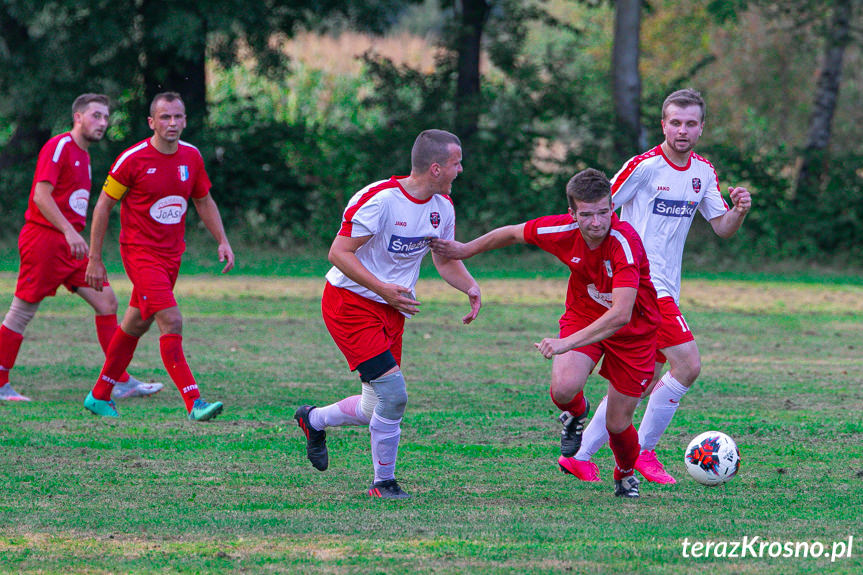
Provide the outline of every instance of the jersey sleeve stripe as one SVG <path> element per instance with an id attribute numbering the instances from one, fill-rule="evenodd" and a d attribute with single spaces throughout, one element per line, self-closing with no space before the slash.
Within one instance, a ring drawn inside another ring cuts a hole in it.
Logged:
<path id="1" fill-rule="evenodd" d="M 144 141 L 123 153 L 117 160 L 111 170 L 112 173 L 116 171 L 122 164 L 126 159 L 134 153 L 140 151 L 148 146 L 148 142 Z"/>
<path id="2" fill-rule="evenodd" d="M 58 163 L 63 150 L 66 144 L 72 140 L 71 136 L 65 136 L 59 139 L 53 155 L 51 160 L 55 163 Z"/>
<path id="3" fill-rule="evenodd" d="M 628 264 L 634 264 L 635 262 L 632 252 L 631 248 L 628 241 L 624 235 L 617 230 L 611 228 L 610 235 L 619 241 L 623 250 Z"/>
<path id="4" fill-rule="evenodd" d="M 373 187 L 360 197 L 354 205 L 350 206 L 344 211 L 344 222 L 350 222 L 358 210 L 367 202 L 378 193 L 387 189 L 390 189 L 396 186 L 390 179 L 378 185 Z"/>
<path id="5" fill-rule="evenodd" d="M 578 224 L 574 222 L 574 223 L 564 225 L 539 227 L 536 231 L 537 235 L 558 233 L 571 231 L 577 229 L 578 229 Z"/>
<path id="6" fill-rule="evenodd" d="M 633 157 L 614 179 L 612 183 L 611 191 L 613 196 L 623 184 L 632 174 L 638 165 L 657 154 L 658 146 L 638 156 Z"/>

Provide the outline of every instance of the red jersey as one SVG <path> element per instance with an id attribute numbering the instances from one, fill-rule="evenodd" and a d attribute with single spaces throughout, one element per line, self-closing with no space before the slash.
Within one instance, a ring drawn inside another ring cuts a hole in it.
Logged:
<path id="1" fill-rule="evenodd" d="M 176 153 L 167 155 L 156 150 L 147 139 L 129 148 L 118 157 L 111 169 L 102 190 L 113 198 L 122 201 L 120 244 L 144 247 L 169 255 L 180 256 L 185 249 L 184 232 L 189 199 L 205 197 L 211 188 L 211 183 L 204 167 L 202 156 L 196 147 L 180 140 Z"/>
<path id="2" fill-rule="evenodd" d="M 80 148 L 75 142 L 70 133 L 66 132 L 52 137 L 42 148 L 39 154 L 30 194 L 27 210 L 25 214 L 25 221 L 49 227 L 54 227 L 44 216 L 34 202 L 34 194 L 37 182 L 49 182 L 53 187 L 52 196 L 62 214 L 79 233 L 85 227 L 91 184 L 91 176 L 90 157 L 87 151 Z"/>
<path id="3" fill-rule="evenodd" d="M 612 337 L 625 337 L 638 336 L 655 330 L 660 321 L 656 291 L 651 281 L 648 261 L 641 239 L 629 224 L 621 221 L 613 214 L 609 234 L 597 248 L 592 250 L 587 246 L 576 223 L 569 214 L 542 217 L 526 222 L 524 236 L 526 241 L 554 255 L 570 268 L 571 273 L 568 284 L 565 315 L 572 314 L 593 321 L 603 315 L 612 305 L 612 289 L 623 287 L 637 288 L 637 295 L 630 322 L 615 333 Z"/>

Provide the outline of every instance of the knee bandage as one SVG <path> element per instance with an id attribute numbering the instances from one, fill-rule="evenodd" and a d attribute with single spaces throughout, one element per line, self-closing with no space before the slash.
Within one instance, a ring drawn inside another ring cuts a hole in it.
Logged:
<path id="1" fill-rule="evenodd" d="M 17 297 L 13 297 L 12 303 L 2 323 L 8 329 L 20 334 L 23 334 L 39 307 L 39 303 L 29 303 Z"/>
<path id="2" fill-rule="evenodd" d="M 370 384 L 363 382 L 362 385 L 362 391 L 360 403 L 361 409 L 363 413 L 367 418 L 371 418 L 374 412 L 374 410 L 378 402 L 378 398 Z"/>
<path id="3" fill-rule="evenodd" d="M 370 382 L 373 390 L 376 395 L 378 400 L 374 410 L 380 417 L 392 420 L 400 420 L 404 413 L 408 398 L 404 378 L 399 370 L 391 374 L 383 376 Z"/>

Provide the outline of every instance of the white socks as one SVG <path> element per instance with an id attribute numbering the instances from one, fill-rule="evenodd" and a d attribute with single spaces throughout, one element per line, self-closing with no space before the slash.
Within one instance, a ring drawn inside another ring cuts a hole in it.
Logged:
<path id="1" fill-rule="evenodd" d="M 664 374 L 653 390 L 639 428 L 639 441 L 642 451 L 652 451 L 665 431 L 679 405 L 679 400 L 689 390 L 673 377 L 670 371 Z"/>
<path id="2" fill-rule="evenodd" d="M 361 395 L 355 395 L 341 400 L 338 402 L 327 406 L 314 409 L 309 413 L 309 420 L 313 428 L 317 430 L 323 430 L 327 427 L 350 425 L 368 425 L 370 421 L 361 408 Z"/>
<path id="3" fill-rule="evenodd" d="M 392 420 L 380 417 L 377 413 L 373 413 L 369 427 L 371 434 L 371 443 L 374 471 L 374 482 L 394 479 L 394 473 L 399 441 L 401 432 L 400 427 L 401 417 L 397 420 Z"/>
<path id="4" fill-rule="evenodd" d="M 594 454 L 609 440 L 609 435 L 606 426 L 606 416 L 607 396 L 604 396 L 596 409 L 583 433 L 581 447 L 574 457 L 576 460 L 589 461 Z"/>

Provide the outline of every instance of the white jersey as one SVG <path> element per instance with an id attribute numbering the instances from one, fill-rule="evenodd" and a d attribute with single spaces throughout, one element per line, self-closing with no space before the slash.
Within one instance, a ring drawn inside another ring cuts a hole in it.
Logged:
<path id="1" fill-rule="evenodd" d="M 455 221 L 454 207 L 448 195 L 436 194 L 427 200 L 421 201 L 409 195 L 402 186 L 394 175 L 391 179 L 373 183 L 359 191 L 352 197 L 345 210 L 339 235 L 350 237 L 373 236 L 357 250 L 356 255 L 362 265 L 381 281 L 407 287 L 413 292 L 419 276 L 421 260 L 430 250 L 428 238 L 454 239 Z M 334 266 L 327 272 L 326 279 L 333 286 L 346 289 L 366 298 L 382 303 L 386 303 L 380 296 L 350 279 Z"/>
<path id="2" fill-rule="evenodd" d="M 651 276 L 659 298 L 671 296 L 678 303 L 680 292 L 682 256 L 687 235 L 696 211 L 700 212 L 708 221 L 724 214 L 729 209 L 720 192 L 715 170 L 711 162 L 692 152 L 686 167 L 675 166 L 664 154 L 660 145 L 647 152 L 631 159 L 612 179 L 612 196 L 614 208 L 621 207 L 621 219 L 630 223 L 642 238 L 649 260 Z"/>

